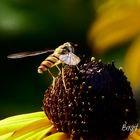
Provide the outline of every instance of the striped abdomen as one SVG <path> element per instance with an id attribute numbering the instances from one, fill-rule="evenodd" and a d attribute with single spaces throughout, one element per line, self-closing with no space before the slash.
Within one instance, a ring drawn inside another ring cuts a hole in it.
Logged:
<path id="1" fill-rule="evenodd" d="M 40 65 L 38 68 L 38 73 L 42 73 L 46 71 L 56 65 L 56 64 L 59 60 L 59 55 L 57 54 L 52 54 L 46 58 Z"/>

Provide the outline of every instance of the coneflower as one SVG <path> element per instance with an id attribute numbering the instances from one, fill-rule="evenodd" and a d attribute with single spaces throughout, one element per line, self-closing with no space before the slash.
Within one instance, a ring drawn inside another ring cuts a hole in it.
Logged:
<path id="1" fill-rule="evenodd" d="M 130 85 L 123 71 L 118 69 L 114 65 L 114 63 L 110 64 L 104 64 L 100 61 L 96 62 L 94 59 L 91 61 L 82 61 L 79 65 L 75 66 L 69 66 L 67 64 L 64 68 L 64 76 L 60 75 L 56 77 L 54 86 L 52 85 L 48 88 L 45 94 L 43 102 L 44 104 L 44 110 L 48 118 L 51 120 L 58 131 L 68 133 L 72 139 L 78 140 L 81 139 L 87 140 L 89 139 L 100 140 L 122 140 L 128 137 L 130 133 L 130 129 L 124 130 L 121 128 L 125 125 L 130 126 L 137 126 L 137 120 L 136 105 Z M 64 81 L 66 86 L 64 88 Z M 61 78 L 64 77 L 64 79 Z"/>
<path id="2" fill-rule="evenodd" d="M 54 83 L 47 89 L 45 93 L 43 102 L 44 106 L 44 112 L 39 112 L 20 115 L 15 116 L 4 119 L 0 121 L 0 140 L 140 140 L 140 130 L 138 129 L 136 107 L 136 103 L 132 91 L 130 84 L 127 79 L 122 70 L 115 67 L 114 63 L 110 64 L 104 64 L 100 61 L 96 61 L 92 57 L 92 60 L 83 60 L 76 66 L 64 65 L 64 76 L 61 72 L 56 78 Z"/>

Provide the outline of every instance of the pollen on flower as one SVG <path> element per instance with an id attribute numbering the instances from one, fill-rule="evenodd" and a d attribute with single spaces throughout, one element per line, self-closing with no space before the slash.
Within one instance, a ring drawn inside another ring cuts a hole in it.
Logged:
<path id="1" fill-rule="evenodd" d="M 82 85 L 85 85 L 86 83 L 87 82 L 82 82 Z"/>
<path id="2" fill-rule="evenodd" d="M 123 67 L 119 67 L 119 70 L 123 70 Z"/>
<path id="3" fill-rule="evenodd" d="M 127 121 L 130 126 L 137 123 L 136 103 L 133 95 L 132 90 L 128 81 L 122 70 L 117 69 L 114 65 L 114 63 L 110 64 L 104 64 L 99 61 L 86 61 L 81 62 L 78 66 L 79 70 L 74 66 L 65 65 L 64 70 L 64 79 L 62 78 L 62 74 L 58 75 L 55 80 L 54 86 L 52 85 L 47 89 L 45 93 L 43 102 L 44 106 L 44 110 L 49 119 L 52 121 L 57 130 L 67 133 L 74 140 L 81 140 L 81 139 L 85 140 L 89 139 L 100 140 L 110 139 L 108 140 L 122 140 L 128 137 L 130 133 L 129 131 L 122 131 L 122 127 Z M 63 82 L 65 82 L 66 90 Z"/>
<path id="4" fill-rule="evenodd" d="M 95 57 L 91 57 L 91 61 L 95 61 Z"/>
<path id="5" fill-rule="evenodd" d="M 131 95 L 130 97 L 129 95 L 129 99 L 132 99 Z"/>
<path id="6" fill-rule="evenodd" d="M 91 89 L 92 87 L 93 86 L 88 86 L 88 89 Z"/>
<path id="7" fill-rule="evenodd" d="M 129 112 L 129 108 L 128 110 L 126 107 L 125 112 Z"/>
<path id="8" fill-rule="evenodd" d="M 102 99 L 106 98 L 104 97 L 106 96 L 101 96 Z"/>
<path id="9" fill-rule="evenodd" d="M 78 80 L 78 77 L 76 76 L 75 75 L 74 80 Z"/>

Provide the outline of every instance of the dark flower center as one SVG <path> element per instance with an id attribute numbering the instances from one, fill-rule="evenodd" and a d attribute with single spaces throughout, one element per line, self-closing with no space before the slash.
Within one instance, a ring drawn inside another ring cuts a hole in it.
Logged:
<path id="1" fill-rule="evenodd" d="M 62 79 L 62 73 L 56 77 L 54 86 L 52 85 L 46 90 L 43 101 L 44 105 L 44 110 L 49 119 L 53 122 L 58 131 L 62 131 L 68 133 L 73 139 L 78 140 L 81 138 L 86 140 L 94 138 L 94 140 L 121 140 L 128 137 L 130 130 L 123 131 L 122 128 L 124 124 L 131 126 L 137 124 L 137 117 L 135 99 L 134 101 L 132 90 L 128 81 L 122 70 L 118 70 L 113 64 L 103 64 L 102 62 L 90 61 L 82 62 L 77 66 L 70 66 L 66 65 L 64 68 L 64 75 Z"/>

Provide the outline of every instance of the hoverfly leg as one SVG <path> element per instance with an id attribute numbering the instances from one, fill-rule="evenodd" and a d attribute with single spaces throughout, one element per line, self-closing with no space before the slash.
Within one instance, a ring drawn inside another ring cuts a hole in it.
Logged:
<path id="1" fill-rule="evenodd" d="M 55 77 L 51 72 L 48 68 L 48 70 L 49 74 L 53 77 L 51 78 L 55 78 Z"/>
<path id="2" fill-rule="evenodd" d="M 76 67 L 79 72 L 80 70 L 76 64 Z"/>
<path id="3" fill-rule="evenodd" d="M 55 79 L 57 78 L 53 77 L 53 84 L 52 82 L 53 87 L 53 91 L 56 91 L 54 90 L 55 84 Z"/>
<path id="4" fill-rule="evenodd" d="M 60 69 L 58 65 L 56 65 L 57 70 L 58 68 L 59 74 L 62 74 L 62 79 L 65 90 L 66 92 L 67 90 L 64 78 L 64 70 L 63 65 L 65 64 L 62 64 L 62 70 Z"/>
<path id="5" fill-rule="evenodd" d="M 53 80 L 52 85 L 53 85 L 53 89 L 54 91 L 55 81 L 56 77 L 54 76 L 53 75 L 49 69 L 48 70 L 49 74 L 52 76 Z"/>
<path id="6" fill-rule="evenodd" d="M 67 91 L 67 90 L 64 78 L 64 69 L 62 65 L 62 79 L 64 86 L 66 93 Z"/>
<path id="7" fill-rule="evenodd" d="M 61 70 L 57 64 L 56 67 L 58 69 L 59 73 L 57 74 L 61 74 Z"/>

